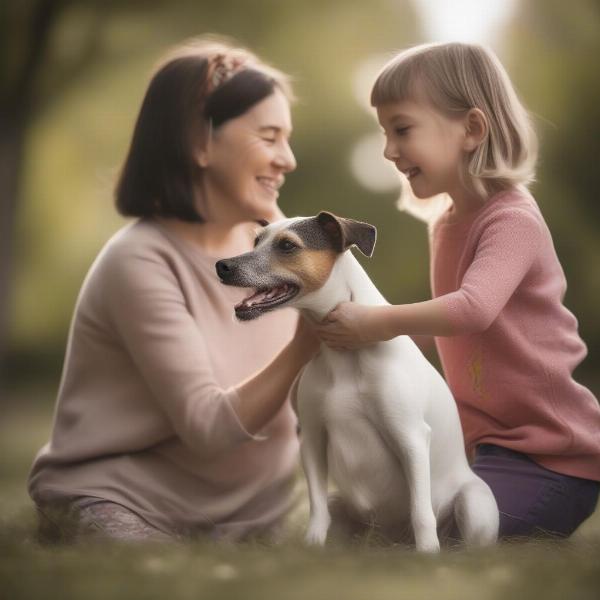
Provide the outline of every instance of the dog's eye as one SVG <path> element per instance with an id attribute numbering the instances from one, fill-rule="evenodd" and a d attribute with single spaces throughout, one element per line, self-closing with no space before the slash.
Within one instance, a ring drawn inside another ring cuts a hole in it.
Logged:
<path id="1" fill-rule="evenodd" d="M 254 244 L 253 244 L 256 249 L 257 244 L 258 245 L 260 238 L 257 236 L 254 240 Z"/>
<path id="2" fill-rule="evenodd" d="M 280 250 L 284 252 L 290 252 L 294 251 L 298 247 L 295 243 L 288 239 L 283 239 L 278 242 L 277 247 Z"/>

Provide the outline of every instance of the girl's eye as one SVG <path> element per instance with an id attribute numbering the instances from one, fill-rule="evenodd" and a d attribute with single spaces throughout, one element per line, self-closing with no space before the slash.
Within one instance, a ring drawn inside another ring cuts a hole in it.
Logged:
<path id="1" fill-rule="evenodd" d="M 284 252 L 291 252 L 295 250 L 298 246 L 295 243 L 288 239 L 283 239 L 279 241 L 277 245 L 278 249 Z"/>
<path id="2" fill-rule="evenodd" d="M 406 126 L 408 127 L 404 127 L 396 128 L 395 130 L 396 134 L 400 136 L 403 136 L 407 134 L 410 128 L 410 127 Z"/>

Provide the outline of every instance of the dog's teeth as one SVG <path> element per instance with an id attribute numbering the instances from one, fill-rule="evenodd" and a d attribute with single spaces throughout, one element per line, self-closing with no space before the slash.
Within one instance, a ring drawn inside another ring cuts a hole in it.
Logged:
<path id="1" fill-rule="evenodd" d="M 243 300 L 237 307 L 247 309 L 259 304 L 264 303 L 271 300 L 283 298 L 285 296 L 290 293 L 291 287 L 289 284 L 286 283 L 270 289 L 257 291 L 251 296 Z"/>
<path id="2" fill-rule="evenodd" d="M 265 299 L 269 299 L 282 295 L 283 292 L 285 292 L 285 286 L 281 286 L 283 287 L 278 287 L 271 289 L 267 295 L 266 295 Z"/>

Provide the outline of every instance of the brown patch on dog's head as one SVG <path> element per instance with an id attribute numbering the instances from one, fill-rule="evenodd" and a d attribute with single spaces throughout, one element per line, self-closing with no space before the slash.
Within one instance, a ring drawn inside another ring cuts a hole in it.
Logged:
<path id="1" fill-rule="evenodd" d="M 297 229 L 291 228 L 279 232 L 272 241 L 273 252 L 271 256 L 271 264 L 274 272 L 285 276 L 292 275 L 294 279 L 302 283 L 303 292 L 308 293 L 316 290 L 323 286 L 330 274 L 338 255 L 330 244 L 316 243 L 316 235 L 305 235 L 310 231 L 310 227 Z"/>
<path id="2" fill-rule="evenodd" d="M 371 256 L 376 238 L 376 229 L 371 225 L 357 221 L 336 216 L 328 212 L 321 212 L 315 217 L 304 219 L 294 223 L 290 227 L 278 232 L 272 241 L 273 255 L 273 268 L 278 271 L 282 270 L 300 280 L 305 293 L 317 290 L 324 285 L 330 274 L 334 264 L 339 255 L 355 244 L 364 255 Z"/>

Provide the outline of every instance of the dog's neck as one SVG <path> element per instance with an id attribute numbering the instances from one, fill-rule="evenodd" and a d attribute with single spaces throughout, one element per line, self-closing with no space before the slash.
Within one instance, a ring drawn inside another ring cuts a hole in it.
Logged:
<path id="1" fill-rule="evenodd" d="M 315 321 L 320 321 L 341 302 L 352 301 L 369 305 L 379 305 L 387 303 L 370 279 L 360 264 L 348 249 L 336 261 L 329 277 L 323 286 L 317 290 L 301 298 L 295 306 L 311 319 Z"/>

